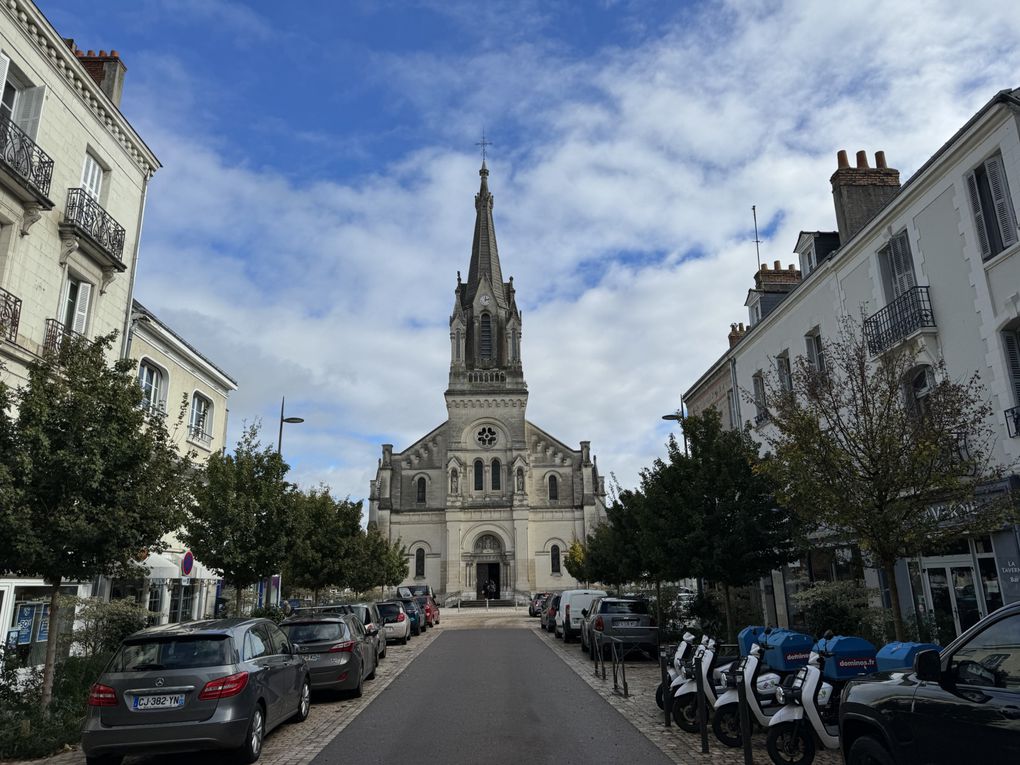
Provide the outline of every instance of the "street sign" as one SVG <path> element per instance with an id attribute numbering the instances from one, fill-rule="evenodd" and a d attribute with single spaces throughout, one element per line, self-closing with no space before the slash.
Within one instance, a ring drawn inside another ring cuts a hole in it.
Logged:
<path id="1" fill-rule="evenodd" d="M 183 577 L 189 577 L 192 572 L 194 564 L 194 557 L 191 551 L 187 550 L 183 556 L 180 564 L 181 572 Z"/>
<path id="2" fill-rule="evenodd" d="M 181 587 L 185 587 L 190 585 L 190 577 L 184 576 L 183 575 L 180 579 Z"/>

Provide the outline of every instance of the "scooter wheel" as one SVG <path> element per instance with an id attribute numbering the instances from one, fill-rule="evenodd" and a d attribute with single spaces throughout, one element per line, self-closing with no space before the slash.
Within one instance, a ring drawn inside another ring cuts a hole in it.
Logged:
<path id="1" fill-rule="evenodd" d="M 815 742 L 813 732 L 805 721 L 782 723 L 774 726 L 770 726 L 767 739 L 767 750 L 773 765 L 809 765 L 813 762 L 815 755 Z"/>
<path id="2" fill-rule="evenodd" d="M 674 699 L 672 709 L 673 719 L 677 726 L 689 733 L 697 733 L 700 729 L 697 718 L 696 693 L 688 693 Z"/>
<path id="3" fill-rule="evenodd" d="M 660 682 L 656 689 L 655 698 L 657 706 L 660 710 L 664 709 L 663 690 L 663 684 Z"/>
<path id="4" fill-rule="evenodd" d="M 718 740 L 728 747 L 736 748 L 742 746 L 742 739 L 738 709 L 738 704 L 727 704 L 721 707 L 716 708 L 713 715 L 712 724 L 713 731 Z"/>

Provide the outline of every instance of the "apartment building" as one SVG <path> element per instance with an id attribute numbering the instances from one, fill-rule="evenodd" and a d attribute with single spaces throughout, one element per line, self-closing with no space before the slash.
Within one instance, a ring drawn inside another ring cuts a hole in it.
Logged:
<path id="1" fill-rule="evenodd" d="M 1020 461 L 1020 250 L 1016 212 L 1020 206 L 1020 89 L 998 93 L 903 184 L 881 151 L 872 158 L 860 151 L 852 167 L 846 152 L 840 152 L 831 180 L 837 231 L 802 231 L 794 247 L 801 278 L 778 300 L 766 305 L 749 292 L 747 326 L 735 325 L 730 332 L 730 348 L 683 396 L 691 411 L 711 405 L 723 409 L 730 422 L 749 425 L 759 439 L 772 427 L 762 379 L 771 372 L 789 377 L 791 360 L 801 356 L 817 367 L 824 367 L 827 339 L 836 336 L 842 316 L 863 317 L 866 342 L 873 357 L 900 345 L 911 344 L 919 360 L 904 386 L 905 394 L 923 399 L 941 362 L 952 379 L 965 379 L 977 371 L 995 410 L 990 424 L 997 432 L 994 458 L 1015 471 Z M 1020 600 L 1020 531 L 1014 526 L 980 538 L 961 538 L 953 550 L 900 562 L 897 578 L 904 613 L 936 619 L 942 633 L 957 634 L 1002 604 Z M 796 611 L 788 596 L 812 581 L 861 572 L 860 555 L 849 545 L 815 549 L 803 560 L 776 572 L 763 586 L 769 618 L 782 625 L 797 621 Z M 1000 485 L 985 487 L 989 492 L 1020 491 L 1020 477 L 1014 472 Z M 883 584 L 877 571 L 864 569 L 866 583 L 881 588 Z M 755 281 L 776 273 L 763 265 Z"/>

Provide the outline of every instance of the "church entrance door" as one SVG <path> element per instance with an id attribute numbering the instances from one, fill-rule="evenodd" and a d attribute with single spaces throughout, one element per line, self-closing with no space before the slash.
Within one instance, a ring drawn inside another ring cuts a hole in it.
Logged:
<path id="1" fill-rule="evenodd" d="M 476 567 L 476 588 L 478 599 L 494 598 L 493 599 L 499 598 L 501 590 L 500 572 L 501 566 L 498 562 L 495 563 L 478 563 Z M 493 585 L 491 590 L 486 586 L 490 581 Z"/>

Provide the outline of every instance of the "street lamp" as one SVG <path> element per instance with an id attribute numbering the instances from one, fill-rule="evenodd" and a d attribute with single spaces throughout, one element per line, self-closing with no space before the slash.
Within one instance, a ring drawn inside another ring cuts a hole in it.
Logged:
<path id="1" fill-rule="evenodd" d="M 278 454 L 282 453 L 282 439 L 284 423 L 295 424 L 304 422 L 304 419 L 300 417 L 285 417 L 285 397 L 282 397 L 281 402 L 281 410 L 279 427 L 278 446 Z"/>
<path id="2" fill-rule="evenodd" d="M 685 425 L 685 414 L 682 402 L 681 404 L 681 408 L 677 413 L 664 415 L 662 417 L 663 420 L 674 421 L 678 422 L 681 428 L 683 439 L 685 456 L 688 456 L 688 442 Z"/>

